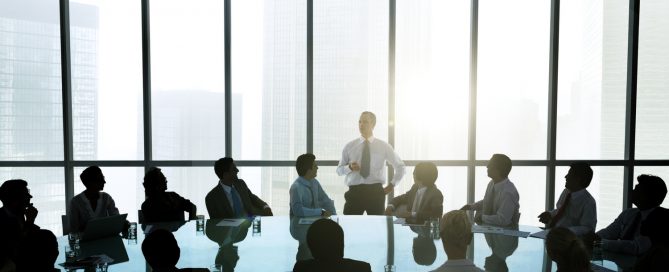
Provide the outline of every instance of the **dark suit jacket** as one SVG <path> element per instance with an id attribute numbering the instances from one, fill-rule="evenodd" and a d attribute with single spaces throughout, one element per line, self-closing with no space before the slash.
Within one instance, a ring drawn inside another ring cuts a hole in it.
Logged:
<path id="1" fill-rule="evenodd" d="M 314 259 L 299 261 L 294 265 L 293 272 L 371 272 L 371 267 L 368 263 L 350 259 L 344 258 L 339 261 L 335 262 L 329 262 L 321 261 Z"/>
<path id="2" fill-rule="evenodd" d="M 2 261 L 2 257 L 8 256 L 7 257 L 16 263 L 18 259 L 18 250 L 23 240 L 27 234 L 33 231 L 40 230 L 39 226 L 25 222 L 21 222 L 19 218 L 9 216 L 4 207 L 0 209 L 0 261 Z"/>
<path id="3" fill-rule="evenodd" d="M 427 187 L 419 206 L 421 208 L 416 213 L 416 222 L 422 222 L 432 217 L 440 218 L 443 213 L 443 196 L 439 189 L 436 186 L 432 185 Z M 419 186 L 414 184 L 408 192 L 392 199 L 389 203 L 396 207 L 396 208 L 401 205 L 406 205 L 408 212 L 412 210 L 415 197 Z"/>
<path id="4" fill-rule="evenodd" d="M 217 184 L 206 196 L 205 201 L 210 218 L 234 218 L 234 211 L 229 202 L 224 190 L 220 184 Z M 239 179 L 233 185 L 239 194 L 242 203 L 246 212 L 250 215 L 261 215 L 264 208 L 267 204 L 257 196 L 252 193 L 243 180 Z"/>

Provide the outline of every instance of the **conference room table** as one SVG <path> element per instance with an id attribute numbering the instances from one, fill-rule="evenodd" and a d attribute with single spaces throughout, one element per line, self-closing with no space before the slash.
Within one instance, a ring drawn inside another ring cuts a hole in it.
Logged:
<path id="1" fill-rule="evenodd" d="M 101 240 L 81 243 L 81 253 L 79 258 L 97 254 L 105 254 L 113 258 L 115 262 L 109 264 L 108 271 L 151 271 L 142 254 L 141 245 L 147 231 L 158 228 L 165 228 L 173 231 L 181 250 L 181 256 L 176 267 L 183 268 L 214 268 L 215 263 L 221 265 L 224 271 L 291 271 L 297 259 L 307 259 L 311 257 L 305 239 L 309 224 L 300 224 L 300 218 L 291 218 L 287 216 L 259 217 L 259 227 L 254 227 L 250 219 L 236 227 L 217 226 L 220 220 L 210 219 L 206 221 L 204 231 L 197 231 L 196 221 L 165 223 L 154 225 L 142 225 L 138 230 L 136 241 L 113 237 Z M 435 238 L 438 230 L 429 227 L 409 226 L 394 223 L 395 218 L 383 216 L 334 216 L 329 219 L 336 221 L 344 229 L 345 249 L 344 257 L 369 262 L 373 271 L 430 271 L 442 265 L 447 259 L 440 240 Z M 491 271 L 505 271 L 503 267 L 508 267 L 508 271 L 555 271 L 556 267 L 546 255 L 543 239 L 531 237 L 524 238 L 497 234 L 475 233 L 468 255 L 478 267 Z M 60 250 L 57 265 L 66 261 L 62 248 L 68 244 L 67 236 L 58 238 Z M 615 271 L 623 271 L 613 261 L 595 261 L 603 267 Z M 520 226 L 518 230 L 533 233 L 542 229 L 532 226 Z"/>

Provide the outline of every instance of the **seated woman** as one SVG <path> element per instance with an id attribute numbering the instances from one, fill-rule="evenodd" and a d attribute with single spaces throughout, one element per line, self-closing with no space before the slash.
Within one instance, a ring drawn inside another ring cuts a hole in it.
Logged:
<path id="1" fill-rule="evenodd" d="M 568 229 L 563 227 L 553 228 L 547 235 L 546 242 L 546 249 L 549 256 L 557 265 L 557 272 L 562 272 L 566 271 L 575 272 L 582 272 L 591 271 L 590 257 L 589 252 L 582 241 L 572 232 Z"/>
<path id="2" fill-rule="evenodd" d="M 119 211 L 115 205 L 113 198 L 108 194 L 102 191 L 106 182 L 103 174 L 98 166 L 90 166 L 83 171 L 80 175 L 81 180 L 86 188 L 83 192 L 72 198 L 70 202 L 70 229 L 75 232 L 80 232 L 84 230 L 88 221 L 95 218 L 104 217 L 115 215 L 119 215 Z"/>
<path id="3" fill-rule="evenodd" d="M 146 198 L 141 207 L 145 223 L 177 221 L 184 221 L 184 212 L 189 212 L 189 219 L 196 219 L 196 206 L 188 200 L 173 192 L 166 192 L 167 188 L 167 180 L 160 168 L 152 167 L 145 174 L 143 186 L 144 184 Z"/>

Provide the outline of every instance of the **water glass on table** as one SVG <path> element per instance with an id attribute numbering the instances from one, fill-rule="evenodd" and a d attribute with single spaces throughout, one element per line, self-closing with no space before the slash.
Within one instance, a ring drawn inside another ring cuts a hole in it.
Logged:
<path id="1" fill-rule="evenodd" d="M 130 224 L 129 222 L 128 233 L 128 244 L 137 244 L 137 223 L 135 222 L 131 222 Z"/>
<path id="2" fill-rule="evenodd" d="M 205 228 L 205 219 L 204 215 L 197 215 L 196 218 L 196 232 L 204 232 Z"/>

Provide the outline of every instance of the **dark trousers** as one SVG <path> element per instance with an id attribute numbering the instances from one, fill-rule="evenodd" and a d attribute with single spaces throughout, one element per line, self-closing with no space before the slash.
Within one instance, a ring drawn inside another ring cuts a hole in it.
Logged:
<path id="1" fill-rule="evenodd" d="M 368 215 L 383 215 L 384 213 L 385 194 L 383 190 L 383 186 L 379 183 L 375 184 L 365 184 L 350 186 L 348 191 L 345 194 L 344 215 L 361 215 L 366 211 Z"/>

